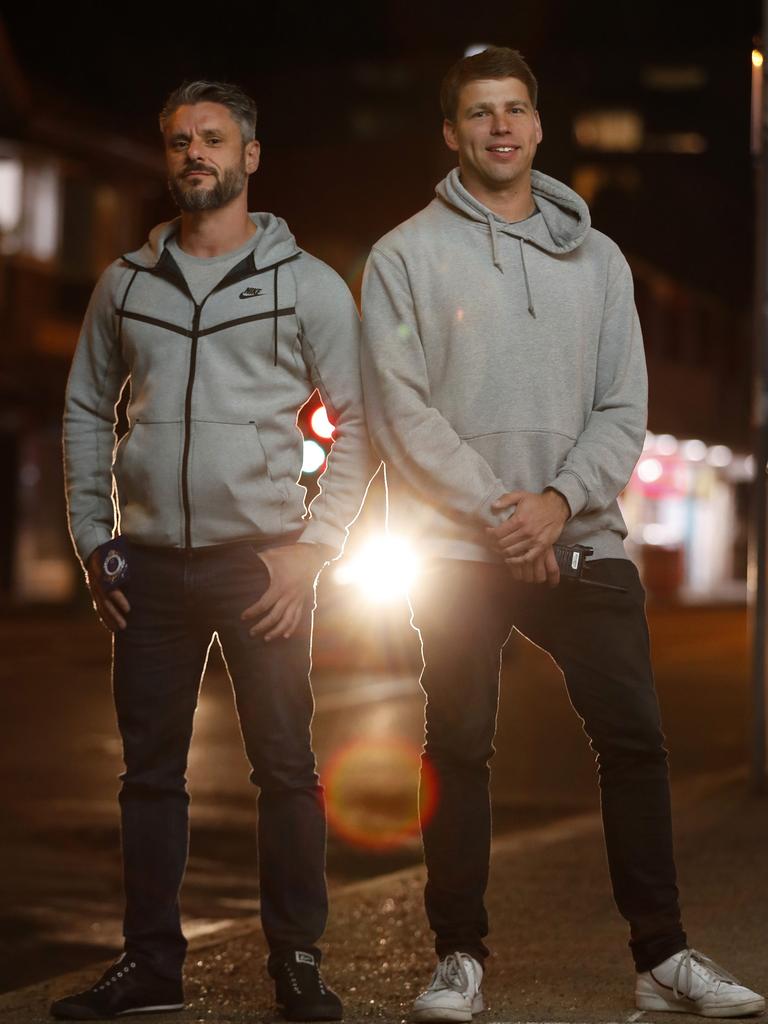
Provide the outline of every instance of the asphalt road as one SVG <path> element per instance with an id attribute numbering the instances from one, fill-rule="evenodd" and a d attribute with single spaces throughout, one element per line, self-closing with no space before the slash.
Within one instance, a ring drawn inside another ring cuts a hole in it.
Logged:
<path id="1" fill-rule="evenodd" d="M 109 637 L 91 618 L 48 615 L 14 617 L 0 623 L 4 657 L 0 666 L 0 794 L 5 836 L 0 861 L 0 992 L 109 956 L 120 940 L 119 838 L 116 795 L 121 764 L 108 681 Z M 314 682 L 317 699 L 314 739 L 328 795 L 331 824 L 328 869 L 332 886 L 414 863 L 420 858 L 415 819 L 415 787 L 422 718 L 416 636 L 409 631 L 405 607 L 389 611 L 362 604 L 342 619 L 333 599 L 322 599 L 317 622 Z M 221 661 L 214 655 L 209 666 L 198 712 L 189 773 L 193 818 L 192 849 L 183 898 L 188 935 L 213 934 L 227 922 L 253 913 L 257 905 L 254 827 L 255 800 Z M 656 670 L 675 780 L 736 767 L 746 761 L 748 705 L 746 619 L 743 609 L 672 609 L 650 611 Z M 496 832 L 524 830 L 598 805 L 593 758 L 550 659 L 521 638 L 513 638 L 506 653 L 493 782 Z"/>

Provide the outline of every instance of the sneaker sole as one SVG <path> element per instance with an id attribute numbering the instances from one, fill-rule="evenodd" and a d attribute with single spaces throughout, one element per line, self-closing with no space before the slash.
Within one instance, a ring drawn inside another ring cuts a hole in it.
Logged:
<path id="1" fill-rule="evenodd" d="M 338 1021 L 343 1020 L 343 1010 L 329 1010 L 326 1008 L 318 1008 L 313 1011 L 311 1008 L 302 1015 L 294 1014 L 289 1014 L 284 1007 L 278 1004 L 277 1011 L 283 1019 L 293 1022 L 309 1022 Z"/>
<path id="2" fill-rule="evenodd" d="M 452 1008 L 450 1009 L 428 1008 L 417 1011 L 413 1011 L 409 1019 L 413 1022 L 438 1021 L 463 1022 L 471 1022 L 472 1018 L 472 1011 Z"/>
<path id="3" fill-rule="evenodd" d="M 649 994 L 636 995 L 635 1004 L 638 1009 L 668 1012 L 676 1012 L 715 1018 L 729 1018 L 753 1015 L 762 1012 L 765 1008 L 765 998 L 759 997 L 754 999 L 731 1004 L 722 1004 L 700 1007 L 690 1000 L 682 1000 L 668 1001 L 661 996 Z"/>
<path id="4" fill-rule="evenodd" d="M 413 1022 L 434 1021 L 471 1022 L 473 1016 L 484 1010 L 483 994 L 479 991 L 474 998 L 470 1010 L 455 1008 L 427 1007 L 417 1010 L 413 1010 L 409 1019 Z"/>
<path id="5" fill-rule="evenodd" d="M 56 1019 L 65 1020 L 96 1020 L 113 1019 L 121 1016 L 179 1011 L 184 1009 L 184 1003 L 155 1005 L 121 1011 L 113 1015 L 105 1016 L 86 1007 L 79 1007 L 75 1006 L 70 1009 L 51 1011 L 51 1015 Z"/>

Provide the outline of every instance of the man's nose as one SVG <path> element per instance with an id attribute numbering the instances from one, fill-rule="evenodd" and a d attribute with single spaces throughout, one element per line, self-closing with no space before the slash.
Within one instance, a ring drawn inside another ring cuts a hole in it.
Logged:
<path id="1" fill-rule="evenodd" d="M 493 115 L 491 129 L 493 134 L 507 134 L 510 130 L 510 117 L 505 113 L 500 113 Z"/>
<path id="2" fill-rule="evenodd" d="M 202 159 L 202 140 L 193 137 L 189 143 L 187 151 L 187 158 L 191 161 L 196 161 Z"/>

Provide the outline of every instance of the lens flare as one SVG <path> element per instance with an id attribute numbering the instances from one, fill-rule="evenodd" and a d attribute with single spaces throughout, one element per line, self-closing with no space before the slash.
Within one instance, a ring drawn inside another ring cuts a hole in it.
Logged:
<path id="1" fill-rule="evenodd" d="M 344 560 L 335 573 L 336 582 L 343 584 L 356 584 L 368 600 L 383 604 L 405 596 L 419 571 L 419 560 L 409 544 L 402 538 L 390 534 L 371 538 L 358 553 Z"/>
<path id="2" fill-rule="evenodd" d="M 369 738 L 352 741 L 335 754 L 323 772 L 328 819 L 331 828 L 351 845 L 374 850 L 386 850 L 405 844 L 419 833 L 419 817 L 417 805 L 417 790 L 419 779 L 420 749 L 400 738 Z M 430 821 L 438 798 L 435 771 L 427 761 L 421 765 L 421 816 L 423 821 Z"/>

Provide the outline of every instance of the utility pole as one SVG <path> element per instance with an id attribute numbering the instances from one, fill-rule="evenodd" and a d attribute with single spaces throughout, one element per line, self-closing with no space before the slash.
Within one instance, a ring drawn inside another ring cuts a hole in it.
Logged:
<path id="1" fill-rule="evenodd" d="M 768 267 L 768 159 L 768 125 L 765 102 L 767 65 L 761 48 L 752 51 L 752 87 L 751 146 L 754 168 L 756 219 L 755 285 L 754 290 L 754 386 L 752 407 L 755 472 L 749 570 L 750 619 L 752 643 L 752 701 L 750 787 L 755 794 L 768 792 L 766 756 L 766 663 L 767 659 L 766 620 L 768 613 L 768 548 L 766 532 L 768 517 L 768 355 L 768 282 L 765 277 Z M 768 25 L 768 0 L 763 0 L 763 33 Z"/>

